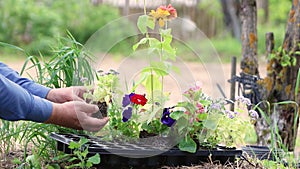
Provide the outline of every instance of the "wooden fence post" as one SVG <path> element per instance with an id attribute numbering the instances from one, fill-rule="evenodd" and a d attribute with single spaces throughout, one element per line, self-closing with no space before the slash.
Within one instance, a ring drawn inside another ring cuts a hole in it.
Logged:
<path id="1" fill-rule="evenodd" d="M 234 57 L 236 56 L 232 57 L 231 64 L 231 80 L 230 84 L 231 82 L 230 91 L 230 98 L 233 102 L 235 100 L 235 96 L 236 84 L 234 80 L 234 79 L 236 75 L 236 57 Z M 234 103 L 231 103 L 230 108 L 231 111 L 234 111 Z"/>

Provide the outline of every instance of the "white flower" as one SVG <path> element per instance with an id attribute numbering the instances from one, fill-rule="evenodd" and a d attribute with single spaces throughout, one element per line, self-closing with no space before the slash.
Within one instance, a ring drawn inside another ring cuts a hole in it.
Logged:
<path id="1" fill-rule="evenodd" d="M 259 117 L 258 113 L 254 110 L 250 110 L 249 113 L 250 117 L 256 119 L 260 118 Z"/>

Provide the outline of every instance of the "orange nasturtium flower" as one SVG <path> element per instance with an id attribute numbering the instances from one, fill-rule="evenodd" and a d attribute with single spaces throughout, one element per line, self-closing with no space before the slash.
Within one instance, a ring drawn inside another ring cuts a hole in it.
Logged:
<path id="1" fill-rule="evenodd" d="M 159 26 L 162 27 L 165 25 L 165 21 L 173 19 L 177 17 L 177 12 L 175 8 L 170 4 L 167 6 L 161 6 L 156 9 L 156 12 L 155 10 L 151 10 L 151 11 L 149 15 L 153 17 L 156 20 L 158 20 Z"/>

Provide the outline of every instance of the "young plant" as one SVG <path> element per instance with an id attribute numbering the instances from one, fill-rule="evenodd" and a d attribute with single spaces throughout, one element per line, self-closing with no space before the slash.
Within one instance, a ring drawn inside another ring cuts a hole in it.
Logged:
<path id="1" fill-rule="evenodd" d="M 288 52 L 283 49 L 281 45 L 280 47 L 278 47 L 277 51 L 274 53 L 269 54 L 268 59 L 271 60 L 273 59 L 277 61 L 282 67 L 291 66 L 295 66 L 297 61 L 297 58 L 293 55 L 299 55 L 300 53 L 300 51 L 295 51 L 297 52 L 292 51 Z"/>
<path id="2" fill-rule="evenodd" d="M 235 111 L 233 112 L 226 110 L 226 100 L 222 99 L 212 99 L 202 92 L 202 88 L 197 85 L 184 93 L 184 95 L 187 99 L 187 101 L 178 103 L 177 108 L 183 108 L 183 110 L 172 112 L 169 116 L 182 126 L 177 129 L 179 134 L 185 134 L 179 143 L 179 150 L 195 153 L 198 147 L 214 148 L 221 143 L 227 147 L 231 147 L 243 142 L 247 132 L 252 127 L 251 122 L 254 122 L 258 118 L 258 114 L 253 110 L 248 111 L 248 106 L 251 105 L 250 100 L 243 97 L 238 97 L 235 102 L 236 104 Z M 245 112 L 248 113 L 250 118 L 246 118 L 240 115 Z"/>
<path id="3" fill-rule="evenodd" d="M 157 135 L 161 134 L 167 131 L 168 127 L 161 122 L 161 118 L 163 114 L 164 106 L 167 96 L 164 92 L 163 85 L 165 76 L 168 76 L 173 68 L 171 61 L 176 61 L 176 50 L 171 46 L 172 40 L 171 29 L 167 29 L 167 22 L 177 17 L 176 10 L 170 5 L 168 6 L 161 6 L 147 14 L 146 9 L 143 15 L 138 18 L 137 25 L 142 35 L 145 35 L 140 41 L 133 45 L 133 50 L 144 49 L 147 51 L 149 58 L 149 66 L 144 67 L 141 72 L 140 79 L 135 82 L 131 88 L 124 92 L 116 91 L 111 90 L 112 81 L 106 84 L 101 81 L 101 79 L 110 77 L 100 77 L 97 82 L 102 86 L 97 86 L 92 97 L 98 101 L 99 99 L 106 101 L 108 108 L 108 115 L 110 118 L 109 128 L 112 138 L 120 138 L 120 140 L 127 140 L 122 137 L 133 138 L 137 138 L 141 137 L 141 132 L 145 133 L 149 133 Z M 159 39 L 150 36 L 148 32 L 148 28 L 154 30 L 156 23 L 159 25 Z M 146 91 L 138 92 L 140 86 Z M 116 97 L 111 97 L 113 93 Z M 115 87 L 114 90 L 118 90 Z"/>
<path id="4" fill-rule="evenodd" d="M 94 79 L 95 73 L 90 64 L 93 60 L 93 56 L 88 52 L 84 49 L 83 45 L 76 41 L 72 35 L 68 31 L 68 38 L 64 38 L 60 41 L 56 47 L 53 47 L 53 55 L 50 59 L 46 59 L 41 55 L 40 57 L 34 56 L 29 56 L 26 60 L 21 71 L 21 75 L 25 71 L 28 63 L 30 61 L 33 65 L 28 68 L 29 69 L 34 68 L 36 71 L 37 79 L 33 78 L 37 82 L 46 86 L 51 87 L 57 88 L 68 87 L 76 85 L 83 85 L 82 78 L 85 78 L 87 83 L 91 84 Z"/>
<path id="5" fill-rule="evenodd" d="M 73 164 L 66 166 L 67 169 L 75 168 L 77 168 L 75 167 L 87 169 L 85 168 L 91 168 L 93 165 L 100 164 L 101 158 L 100 160 L 100 156 L 98 153 L 93 156 L 89 157 L 88 156 L 88 146 L 84 145 L 88 142 L 88 139 L 84 138 L 82 138 L 77 142 L 70 142 L 69 147 L 73 152 L 73 155 L 71 155 L 71 158 L 67 161 Z"/>

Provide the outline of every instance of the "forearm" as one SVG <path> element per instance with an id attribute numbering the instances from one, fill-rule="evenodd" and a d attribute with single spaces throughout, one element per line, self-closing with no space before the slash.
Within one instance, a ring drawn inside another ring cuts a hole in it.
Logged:
<path id="1" fill-rule="evenodd" d="M 39 84 L 38 84 L 33 81 L 26 78 L 20 77 L 18 73 L 1 62 L 0 63 L 0 74 L 1 74 L 8 79 L 17 84 L 28 91 L 30 93 L 34 95 L 38 96 L 42 98 L 46 98 L 47 95 L 50 90 L 50 88 L 48 88 Z"/>
<path id="2" fill-rule="evenodd" d="M 7 79 L 2 75 L 0 73 L 0 118 L 13 121 L 18 120 L 28 120 L 38 122 L 43 122 L 47 120 L 50 116 L 52 112 L 52 103 L 44 99 L 35 96 L 30 93 L 29 92 L 13 82 Z"/>

